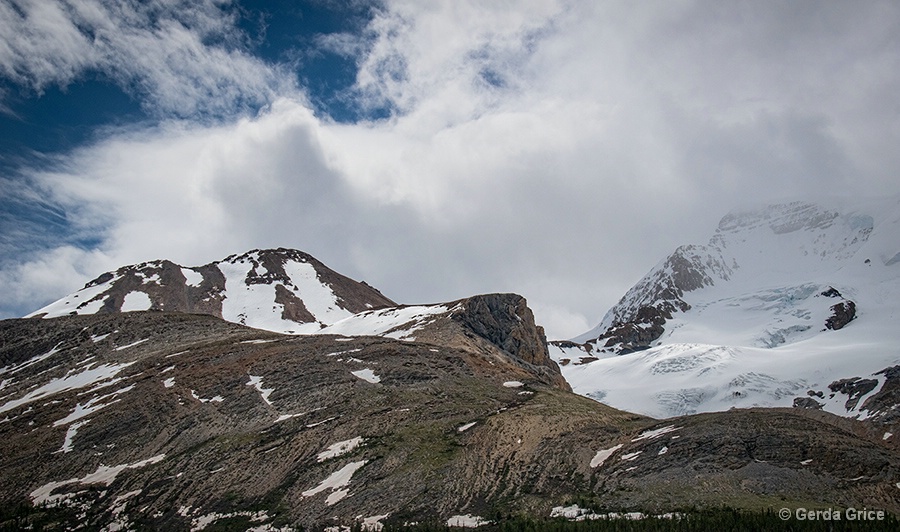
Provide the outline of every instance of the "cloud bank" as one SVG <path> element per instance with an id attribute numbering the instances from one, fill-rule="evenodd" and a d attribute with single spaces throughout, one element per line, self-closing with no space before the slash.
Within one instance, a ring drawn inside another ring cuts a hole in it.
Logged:
<path id="1" fill-rule="evenodd" d="M 84 43 L 83 21 L 108 20 L 111 9 L 100 3 L 61 2 L 32 29 L 16 31 L 0 50 L 2 75 L 35 88 L 71 80 L 86 69 L 99 69 L 130 84 L 165 117 L 155 126 L 111 131 L 93 144 L 59 156 L 52 168 L 23 169 L 33 189 L 64 211 L 73 230 L 96 238 L 95 246 L 60 245 L 7 263 L 0 273 L 5 312 L 22 314 L 73 290 L 105 270 L 128 263 L 165 257 L 192 266 L 255 247 L 290 246 L 308 251 L 342 273 L 365 280 L 401 303 L 445 301 L 482 292 L 513 291 L 526 295 L 551 337 L 570 337 L 590 328 L 627 288 L 679 244 L 706 241 L 721 215 L 748 204 L 819 195 L 871 195 L 897 191 L 900 71 L 900 8 L 896 4 L 660 2 L 396 2 L 386 2 L 360 34 L 323 36 L 320 43 L 357 58 L 357 82 L 347 93 L 363 109 L 391 109 L 390 118 L 342 125 L 312 110 L 285 65 L 268 65 L 241 49 L 232 17 L 215 1 L 186 12 L 142 10 L 128 3 L 107 38 Z M 237 117 L 212 123 L 190 119 L 192 113 L 230 110 Z M 166 48 L 166 60 L 134 57 L 147 41 Z M 12 14 L 29 23 L 39 8 L 17 1 Z M 22 54 L 45 35 L 54 35 L 45 49 Z M 247 115 L 245 102 L 267 103 L 257 114 Z M 81 52 L 57 57 L 51 50 Z"/>

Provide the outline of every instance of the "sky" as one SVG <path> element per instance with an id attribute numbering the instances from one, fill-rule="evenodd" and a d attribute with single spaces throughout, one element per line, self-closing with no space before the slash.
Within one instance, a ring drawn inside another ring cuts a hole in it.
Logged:
<path id="1" fill-rule="evenodd" d="M 570 338 L 593 327 L 626 290 L 679 245 L 707 242 L 721 217 L 734 209 L 826 195 L 876 196 L 900 191 L 900 2 L 789 1 L 399 0 L 395 1 L 85 0 L 0 0 L 0 318 L 20 317 L 122 265 L 163 258 L 191 267 L 252 249 L 283 246 L 304 250 L 345 275 L 368 282 L 399 303 L 436 303 L 494 291 L 523 294 L 550 338 Z"/>

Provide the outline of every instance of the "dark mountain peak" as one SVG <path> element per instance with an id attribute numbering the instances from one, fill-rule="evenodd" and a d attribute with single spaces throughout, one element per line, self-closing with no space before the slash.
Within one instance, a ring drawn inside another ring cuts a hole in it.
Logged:
<path id="1" fill-rule="evenodd" d="M 549 382 L 565 389 L 570 389 L 561 374 L 558 365 L 550 357 L 547 347 L 547 341 L 543 328 L 535 323 L 534 316 L 524 296 L 508 293 L 497 293 L 474 296 L 460 301 L 460 310 L 451 314 L 452 320 L 462 325 L 466 330 L 489 342 L 503 351 L 514 361 L 527 367 Z"/>

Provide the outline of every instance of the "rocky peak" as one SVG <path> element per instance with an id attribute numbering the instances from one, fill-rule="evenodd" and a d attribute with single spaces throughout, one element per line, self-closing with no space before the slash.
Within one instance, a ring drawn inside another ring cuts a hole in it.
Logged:
<path id="1" fill-rule="evenodd" d="M 185 267 L 168 260 L 159 260 L 121 267 L 115 271 L 102 274 L 80 290 L 33 313 L 28 317 L 54 317 L 73 314 L 113 313 L 140 310 L 155 310 L 207 314 L 248 325 L 280 332 L 314 332 L 324 326 L 364 310 L 396 304 L 368 284 L 353 280 L 332 270 L 310 255 L 299 250 L 279 248 L 250 251 L 202 266 Z"/>
<path id="2" fill-rule="evenodd" d="M 547 341 L 542 327 L 536 325 L 533 314 L 524 297 L 516 294 L 489 294 L 476 296 L 463 300 L 462 311 L 453 314 L 452 318 L 468 329 L 506 352 L 511 356 L 530 364 L 551 367 L 556 365 L 550 358 L 547 348 Z"/>
<path id="3" fill-rule="evenodd" d="M 618 304 L 609 311 L 600 326 L 575 340 L 585 342 L 589 352 L 596 347 L 613 349 L 619 354 L 646 348 L 663 334 L 665 321 L 672 319 L 673 313 L 688 311 L 691 307 L 683 298 L 684 294 L 729 279 L 736 265 L 729 265 L 719 249 L 713 246 L 686 245 L 678 248 L 668 258 L 658 265 L 637 284 L 625 294 Z"/>

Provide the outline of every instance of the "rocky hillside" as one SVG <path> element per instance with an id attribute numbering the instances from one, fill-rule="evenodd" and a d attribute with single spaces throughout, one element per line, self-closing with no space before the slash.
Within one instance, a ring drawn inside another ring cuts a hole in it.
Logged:
<path id="1" fill-rule="evenodd" d="M 659 421 L 611 408 L 567 391 L 521 296 L 496 294 L 430 307 L 401 307 L 370 312 L 356 321 L 389 327 L 382 336 L 284 335 L 245 327 L 210 316 L 163 312 L 116 313 L 0 321 L 0 506 L 48 505 L 84 528 L 113 530 L 128 528 L 200 530 L 222 527 L 290 530 L 365 521 L 371 524 L 416 522 L 471 523 L 513 513 L 538 517 L 619 510 L 656 512 L 694 505 L 763 508 L 791 505 L 876 507 L 899 512 L 900 458 L 885 440 L 864 430 L 863 424 L 813 410 L 744 410 Z"/>
<path id="2" fill-rule="evenodd" d="M 142 310 L 157 310 L 207 314 L 254 327 L 286 333 L 314 333 L 323 327 L 362 311 L 396 304 L 364 282 L 357 282 L 332 270 L 310 255 L 297 250 L 280 248 L 252 251 L 198 267 L 184 267 L 167 260 L 160 260 L 122 267 L 115 271 L 102 274 L 80 290 L 33 313 L 28 317 L 54 317 L 76 314 L 109 313 Z"/>

